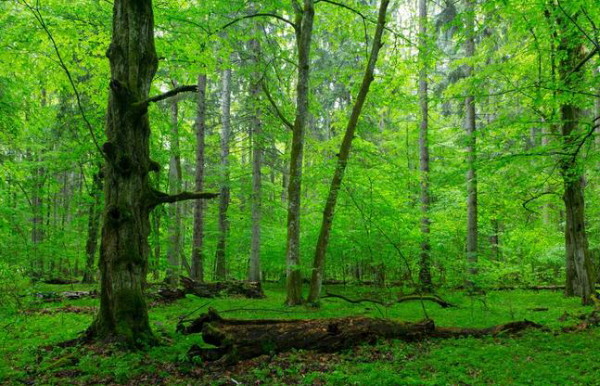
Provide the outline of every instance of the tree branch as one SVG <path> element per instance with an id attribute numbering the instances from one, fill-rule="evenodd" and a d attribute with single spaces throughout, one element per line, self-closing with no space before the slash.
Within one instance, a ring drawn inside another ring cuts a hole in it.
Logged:
<path id="1" fill-rule="evenodd" d="M 267 98 L 275 111 L 276 114 L 284 124 L 286 126 L 291 130 L 293 129 L 293 125 L 285 116 L 281 111 L 274 100 L 264 81 L 262 83 L 261 81 L 261 86 Z"/>
<path id="2" fill-rule="evenodd" d="M 198 90 L 197 85 L 184 85 L 186 86 L 181 86 L 174 89 L 166 92 L 162 94 L 157 95 L 145 100 L 140 102 L 137 102 L 133 105 L 138 106 L 144 106 L 154 102 L 158 102 L 165 99 L 175 96 L 180 93 L 185 92 L 197 92 Z"/>
<path id="3" fill-rule="evenodd" d="M 241 20 L 253 18 L 258 17 L 272 17 L 276 19 L 284 22 L 290 25 L 295 30 L 297 30 L 298 26 L 293 22 L 283 17 L 276 14 L 270 13 L 258 13 L 254 14 L 248 15 L 235 19 L 221 27 L 218 31 L 220 31 L 224 30 L 232 25 L 237 23 L 241 21 Z"/>
<path id="4" fill-rule="evenodd" d="M 154 207 L 161 204 L 168 203 L 173 203 L 181 201 L 189 200 L 202 199 L 212 199 L 218 197 L 220 193 L 204 192 L 187 192 L 185 191 L 174 195 L 170 195 L 163 192 L 157 191 L 153 191 L 153 196 L 150 202 L 150 207 Z"/>

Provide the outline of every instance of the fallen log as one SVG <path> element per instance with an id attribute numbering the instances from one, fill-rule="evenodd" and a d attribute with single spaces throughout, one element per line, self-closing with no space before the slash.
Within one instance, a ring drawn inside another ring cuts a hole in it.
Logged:
<path id="1" fill-rule="evenodd" d="M 234 281 L 207 283 L 201 283 L 187 277 L 181 276 L 180 280 L 183 287 L 183 291 L 187 294 L 192 294 L 199 297 L 208 298 L 219 297 L 217 296 L 241 295 L 247 298 L 264 298 L 265 296 L 260 282 Z"/>
<path id="2" fill-rule="evenodd" d="M 37 309 L 30 309 L 22 311 L 22 313 L 28 315 L 39 314 L 46 315 L 50 315 L 58 313 L 93 314 L 97 312 L 97 307 L 79 307 L 71 305 L 69 305 L 62 307 L 49 308 Z"/>
<path id="3" fill-rule="evenodd" d="M 76 279 L 71 279 L 55 278 L 52 278 L 48 279 L 42 280 L 43 283 L 48 284 L 64 285 L 73 284 L 79 283 L 80 281 Z"/>
<path id="4" fill-rule="evenodd" d="M 295 349 L 312 350 L 322 352 L 334 352 L 349 348 L 359 344 L 374 343 L 380 339 L 399 339 L 411 342 L 429 337 L 446 338 L 468 336 L 498 335 L 502 333 L 513 334 L 529 328 L 540 328 L 541 326 L 530 321 L 516 322 L 481 329 L 437 328 L 431 319 L 418 322 L 401 322 L 388 319 L 361 317 L 289 320 L 251 320 L 223 319 L 212 307 L 207 313 L 194 320 L 188 325 L 182 322 L 178 326 L 178 331 L 184 334 L 201 332 L 205 342 L 217 346 L 213 348 L 202 348 L 196 345 L 192 346 L 188 352 L 189 357 L 199 356 L 206 361 L 217 361 L 225 363 L 232 363 L 266 354 L 270 355 Z"/>
<path id="5" fill-rule="evenodd" d="M 89 291 L 76 291 L 54 292 L 40 292 L 34 293 L 35 297 L 42 300 L 46 302 L 51 302 L 65 300 L 63 299 L 72 300 L 79 299 L 88 297 L 91 298 L 95 298 L 98 296 L 97 291 L 93 290 Z"/>
<path id="6" fill-rule="evenodd" d="M 364 298 L 360 299 L 351 299 L 342 295 L 325 292 L 327 293 L 320 298 L 338 298 L 354 304 L 365 302 L 368 302 L 381 305 L 387 307 L 391 306 L 397 303 L 401 303 L 411 301 L 430 301 L 438 304 L 443 308 L 457 307 L 457 306 L 444 300 L 440 297 L 436 295 L 419 295 L 417 294 L 401 296 L 395 300 L 387 302 L 375 299 Z"/>

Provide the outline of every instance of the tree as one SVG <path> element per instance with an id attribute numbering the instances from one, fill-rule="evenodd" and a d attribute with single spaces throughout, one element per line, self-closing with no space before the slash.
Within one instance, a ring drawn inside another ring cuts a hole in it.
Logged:
<path id="1" fill-rule="evenodd" d="M 159 170 L 159 165 L 150 159 L 149 148 L 150 129 L 148 111 L 150 102 L 165 98 L 148 98 L 151 84 L 157 69 L 158 63 L 154 41 L 154 20 L 151 0 L 140 0 L 135 2 L 115 0 L 113 4 L 113 20 L 112 39 L 107 53 L 111 69 L 111 76 L 106 125 L 106 141 L 102 147 L 105 163 L 105 205 L 99 263 L 101 276 L 100 309 L 87 333 L 89 338 L 115 341 L 128 346 L 139 347 L 154 344 L 156 340 L 149 325 L 146 301 L 143 294 L 148 266 L 150 221 L 149 216 L 153 208 L 163 203 L 171 203 L 187 199 L 209 198 L 215 195 L 183 192 L 176 195 L 169 195 L 152 188 L 149 182 L 148 173 Z"/>
<path id="2" fill-rule="evenodd" d="M 95 283 L 95 274 L 97 267 L 95 263 L 95 260 L 98 243 L 98 236 L 100 225 L 100 220 L 102 208 L 101 202 L 102 186 L 102 177 L 100 171 L 93 174 L 92 181 L 89 193 L 92 200 L 89 207 L 88 214 L 88 234 L 86 244 L 86 262 L 84 274 L 82 279 L 82 283 Z"/>
<path id="3" fill-rule="evenodd" d="M 182 229 L 181 213 L 182 209 L 179 201 L 168 205 L 169 228 L 168 226 L 169 242 L 167 252 L 167 256 L 168 266 L 167 270 L 166 281 L 169 285 L 174 286 L 178 283 L 180 268 Z M 169 151 L 170 154 L 168 180 L 170 194 L 175 194 L 181 191 L 182 183 L 181 156 L 180 152 L 179 129 L 179 106 L 176 98 L 172 98 L 170 102 L 171 126 L 170 124 Z M 175 88 L 178 84 L 173 80 L 172 84 Z"/>
<path id="4" fill-rule="evenodd" d="M 579 106 L 575 95 L 571 94 L 578 89 L 578 84 L 582 81 L 583 75 L 577 66 L 584 58 L 580 33 L 574 25 L 570 25 L 568 17 L 576 22 L 578 10 L 574 17 L 567 14 L 567 10 L 561 8 L 556 19 L 559 41 L 556 54 L 559 59 L 558 72 L 561 88 L 567 91 L 560 91 L 560 131 L 562 143 L 563 153 L 559 164 L 564 187 L 563 198 L 566 213 L 565 232 L 566 266 L 566 286 L 565 295 L 570 296 L 581 296 L 583 304 L 591 304 L 595 281 L 594 269 L 591 259 L 586 231 L 585 212 L 584 176 L 578 153 L 582 145 L 594 130 L 593 124 L 589 134 L 581 138 L 580 120 L 582 115 L 582 110 Z"/>
<path id="5" fill-rule="evenodd" d="M 298 61 L 298 71 L 296 91 L 296 106 L 295 119 L 293 124 L 288 187 L 287 243 L 286 248 L 286 260 L 287 274 L 286 285 L 287 297 L 285 303 L 290 306 L 302 304 L 302 281 L 300 267 L 300 220 L 301 200 L 302 170 L 305 129 L 309 112 L 310 53 L 314 15 L 314 0 L 303 0 L 302 6 L 298 0 L 294 0 L 296 39 L 296 45 Z"/>
<path id="6" fill-rule="evenodd" d="M 465 120 L 464 125 L 467 137 L 467 172 L 466 176 L 467 194 L 467 239 L 466 246 L 467 260 L 469 267 L 469 275 L 475 275 L 478 271 L 476 266 L 478 259 L 478 211 L 477 172 L 476 168 L 477 156 L 477 142 L 476 121 L 475 98 L 473 94 L 473 87 L 469 86 L 468 94 L 465 99 Z M 471 60 L 475 53 L 475 12 L 473 0 L 465 0 L 465 41 L 464 45 L 465 55 L 468 60 Z M 468 62 L 466 66 L 466 78 L 473 77 L 473 66 L 472 62 Z"/>
<path id="7" fill-rule="evenodd" d="M 328 195 L 323 214 L 322 222 L 315 252 L 308 302 L 312 304 L 318 304 L 320 296 L 325 262 L 325 258 L 334 216 L 334 212 L 339 192 L 347 165 L 358 121 L 368 94 L 370 85 L 374 78 L 374 71 L 380 49 L 382 45 L 382 37 L 385 24 L 389 0 L 381 0 L 376 30 L 372 42 L 371 51 L 360 89 L 351 113 L 340 149 L 334 175 L 332 178 Z"/>
<path id="8" fill-rule="evenodd" d="M 251 201 L 252 223 L 251 253 L 250 255 L 248 275 L 248 280 L 253 281 L 261 281 L 260 255 L 261 233 L 262 191 L 262 172 L 261 172 L 263 153 L 263 146 L 261 114 L 261 110 L 258 104 L 261 88 L 259 80 L 261 74 L 256 71 L 255 76 L 256 80 L 251 83 L 250 90 L 251 106 L 253 106 L 250 131 L 252 142 L 252 203 Z M 249 48 L 253 57 L 253 65 L 258 66 L 260 54 L 260 43 L 255 37 L 248 42 Z"/>
<path id="9" fill-rule="evenodd" d="M 432 292 L 433 288 L 431 275 L 430 220 L 429 215 L 431 198 L 429 184 L 430 186 L 429 147 L 428 139 L 429 121 L 428 117 L 429 111 L 428 90 L 427 25 L 428 21 L 427 10 L 427 0 L 419 0 L 419 73 L 418 88 L 420 111 L 419 140 L 420 160 L 420 190 L 421 212 L 421 236 L 422 236 L 420 257 L 419 284 L 423 292 Z"/>
<path id="10" fill-rule="evenodd" d="M 219 210 L 219 233 L 215 257 L 215 276 L 217 280 L 225 280 L 227 276 L 226 257 L 226 247 L 229 228 L 229 222 L 227 213 L 230 199 L 230 192 L 229 153 L 229 146 L 231 131 L 231 68 L 226 68 L 222 73 L 221 108 L 221 126 L 220 149 L 220 187 Z"/>
<path id="11" fill-rule="evenodd" d="M 195 191 L 202 191 L 204 187 L 205 157 L 206 106 L 206 98 L 207 78 L 206 74 L 200 74 L 197 81 L 198 87 L 198 93 L 196 117 L 196 154 L 195 165 L 196 169 L 195 176 Z M 197 281 L 202 282 L 204 278 L 204 271 L 203 267 L 204 259 L 204 201 L 198 200 L 194 205 L 193 241 L 191 263 L 191 277 Z"/>

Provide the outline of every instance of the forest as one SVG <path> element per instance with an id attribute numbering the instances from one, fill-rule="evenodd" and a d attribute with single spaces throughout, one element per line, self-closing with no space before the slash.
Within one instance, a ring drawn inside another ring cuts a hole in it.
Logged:
<path id="1" fill-rule="evenodd" d="M 595 0 L 114 0 L 0 0 L 0 384 L 216 384 L 597 384 L 600 365 L 593 354 L 600 331 L 600 204 L 600 8 Z"/>

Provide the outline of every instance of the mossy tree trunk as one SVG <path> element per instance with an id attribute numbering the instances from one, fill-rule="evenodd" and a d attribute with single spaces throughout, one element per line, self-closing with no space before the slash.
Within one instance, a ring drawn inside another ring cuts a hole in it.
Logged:
<path id="1" fill-rule="evenodd" d="M 309 112 L 310 51 L 311 45 L 314 15 L 314 0 L 305 0 L 301 6 L 299 2 L 294 2 L 295 9 L 296 41 L 298 60 L 298 73 L 296 93 L 296 110 L 292 138 L 290 160 L 289 179 L 287 189 L 288 207 L 287 226 L 286 261 L 286 287 L 287 297 L 285 303 L 290 306 L 302 304 L 302 280 L 300 266 L 300 225 L 301 189 L 304 143 L 305 130 Z"/>
<path id="2" fill-rule="evenodd" d="M 571 11 L 562 9 L 557 11 L 558 17 L 556 21 L 560 40 L 557 48 L 559 61 L 558 72 L 561 89 L 570 91 L 561 91 L 558 95 L 561 101 L 560 110 L 562 147 L 564 154 L 560 161 L 560 167 L 564 188 L 563 199 L 565 207 L 566 220 L 564 232 L 565 236 L 566 264 L 566 287 L 565 292 L 567 296 L 581 296 L 583 304 L 592 304 L 591 296 L 594 292 L 595 276 L 589 251 L 585 220 L 584 176 L 578 153 L 588 136 L 584 135 L 580 126 L 580 121 L 582 114 L 577 88 L 582 82 L 583 73 L 579 69 L 578 63 L 583 60 L 582 49 L 582 38 L 578 29 L 572 22 L 577 19 L 577 11 L 573 16 L 565 17 L 565 13 Z"/>
<path id="3" fill-rule="evenodd" d="M 99 266 L 101 275 L 100 310 L 87 332 L 88 338 L 106 341 L 114 341 L 132 347 L 144 347 L 156 342 L 148 321 L 147 305 L 143 294 L 148 266 L 150 222 L 149 214 L 158 204 L 214 196 L 205 194 L 183 192 L 176 195 L 169 195 L 152 189 L 149 180 L 149 171 L 159 171 L 159 166 L 150 159 L 149 148 L 150 128 L 147 109 L 151 101 L 148 97 L 151 83 L 156 72 L 158 62 L 154 42 L 153 8 L 151 0 L 114 0 L 112 40 L 107 53 L 110 62 L 111 74 L 106 126 L 105 130 L 107 141 L 102 147 L 105 160 L 104 179 L 105 207 L 104 212 Z"/>

